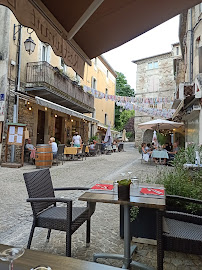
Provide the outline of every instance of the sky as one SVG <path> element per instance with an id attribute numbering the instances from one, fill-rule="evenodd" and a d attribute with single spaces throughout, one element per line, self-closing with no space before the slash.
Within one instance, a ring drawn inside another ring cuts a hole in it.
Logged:
<path id="1" fill-rule="evenodd" d="M 136 88 L 136 64 L 132 63 L 132 61 L 147 57 L 152 56 L 171 51 L 172 46 L 171 45 L 179 41 L 178 35 L 179 27 L 179 15 L 173 18 L 156 27 L 151 30 L 132 40 L 119 47 L 112 50 L 104 54 L 103 55 L 108 62 L 115 71 L 122 72 L 125 76 L 127 80 L 129 85 L 134 89 Z"/>

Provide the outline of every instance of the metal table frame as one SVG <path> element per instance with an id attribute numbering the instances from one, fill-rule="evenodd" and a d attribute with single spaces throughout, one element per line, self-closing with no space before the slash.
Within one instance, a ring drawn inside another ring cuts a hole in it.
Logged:
<path id="1" fill-rule="evenodd" d="M 130 227 L 130 209 L 128 204 L 124 205 L 124 255 L 118 254 L 101 253 L 97 253 L 93 255 L 93 261 L 96 262 L 98 258 L 105 258 L 121 260 L 123 261 L 123 265 L 122 268 L 125 269 L 129 269 L 130 266 L 134 266 L 138 268 L 139 269 L 152 270 L 154 269 L 146 265 L 139 263 L 135 261 L 132 261 L 132 254 L 136 251 L 137 247 L 136 245 L 131 246 Z"/>
<path id="2" fill-rule="evenodd" d="M 119 254 L 99 253 L 94 254 L 93 261 L 96 262 L 98 258 L 107 258 L 121 260 L 123 261 L 122 269 L 128 269 L 132 266 L 134 266 L 138 269 L 152 270 L 153 268 L 135 261 L 132 261 L 132 255 L 138 246 L 131 246 L 130 222 L 130 206 L 149 207 L 161 210 L 165 209 L 165 196 L 161 199 L 154 196 L 150 197 L 145 195 L 130 196 L 130 201 L 119 201 L 117 195 L 112 194 L 108 193 L 103 194 L 96 192 L 87 192 L 80 196 L 79 200 L 84 201 L 88 201 L 88 203 L 92 203 L 99 202 L 105 203 L 122 204 L 124 207 L 124 255 Z M 142 187 L 148 187 L 148 185 L 142 184 Z M 156 187 L 160 187 L 157 185 L 151 185 Z"/>

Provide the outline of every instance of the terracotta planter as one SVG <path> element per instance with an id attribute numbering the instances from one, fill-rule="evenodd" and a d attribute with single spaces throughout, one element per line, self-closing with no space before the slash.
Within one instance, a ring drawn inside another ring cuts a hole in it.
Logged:
<path id="1" fill-rule="evenodd" d="M 126 201 L 130 200 L 130 185 L 118 185 L 118 199 L 121 200 L 128 200 Z"/>

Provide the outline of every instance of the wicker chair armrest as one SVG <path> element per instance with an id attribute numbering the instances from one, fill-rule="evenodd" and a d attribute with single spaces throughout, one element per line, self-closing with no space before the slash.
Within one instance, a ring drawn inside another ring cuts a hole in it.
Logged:
<path id="1" fill-rule="evenodd" d="M 171 211 L 165 211 L 164 214 L 164 216 L 170 219 L 173 219 L 182 221 L 196 224 L 201 225 L 202 225 L 202 216 L 195 215 L 181 212 Z"/>
<path id="2" fill-rule="evenodd" d="M 61 188 L 54 188 L 54 191 L 58 191 L 71 190 L 88 190 L 91 188 L 85 187 L 65 187 Z"/>
<path id="3" fill-rule="evenodd" d="M 192 203 L 201 204 L 202 206 L 202 200 L 195 199 L 191 198 L 185 197 L 174 195 L 166 195 L 166 198 L 176 200 L 184 201 L 188 203 Z"/>
<path id="4" fill-rule="evenodd" d="M 48 198 L 31 198 L 27 199 L 27 202 L 33 203 L 34 202 L 51 202 L 55 203 L 58 202 L 67 203 L 73 201 L 69 199 L 61 198 L 50 197 Z"/>

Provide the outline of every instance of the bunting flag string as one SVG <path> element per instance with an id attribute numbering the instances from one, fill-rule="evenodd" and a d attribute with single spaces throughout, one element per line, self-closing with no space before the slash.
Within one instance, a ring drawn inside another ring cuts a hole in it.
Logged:
<path id="1" fill-rule="evenodd" d="M 174 97 L 168 97 L 150 98 L 145 98 L 129 97 L 125 96 L 109 95 L 92 88 L 84 85 L 83 88 L 84 92 L 86 92 L 93 95 L 96 98 L 101 99 L 105 99 L 106 101 L 110 100 L 110 101 L 130 103 L 143 104 L 150 104 L 152 105 L 162 103 L 167 103 L 165 104 L 171 103 L 171 106 L 174 100 Z"/>
<path id="2" fill-rule="evenodd" d="M 168 104 L 169 103 L 172 105 L 174 98 L 170 97 L 149 98 L 140 98 L 123 96 L 111 95 L 109 95 L 94 89 L 87 86 L 83 86 L 83 91 L 93 95 L 96 98 L 114 101 L 116 102 L 116 105 L 122 107 L 127 110 L 134 110 L 148 114 L 154 116 L 160 116 L 166 118 L 171 118 L 175 111 L 175 109 L 164 109 L 154 108 L 148 107 L 151 105 L 155 105 L 160 103 L 164 103 Z M 143 107 L 142 104 L 146 104 Z"/>
<path id="3" fill-rule="evenodd" d="M 154 108 L 144 107 L 136 104 L 128 103 L 116 102 L 116 105 L 122 107 L 127 110 L 137 110 L 135 111 L 143 112 L 150 115 L 155 116 L 160 116 L 164 118 L 171 118 L 175 111 L 175 109 L 162 109 Z"/>

